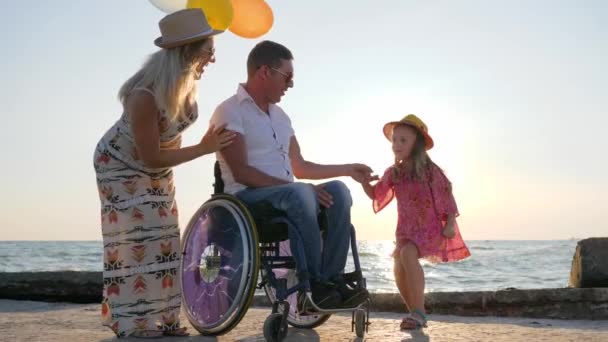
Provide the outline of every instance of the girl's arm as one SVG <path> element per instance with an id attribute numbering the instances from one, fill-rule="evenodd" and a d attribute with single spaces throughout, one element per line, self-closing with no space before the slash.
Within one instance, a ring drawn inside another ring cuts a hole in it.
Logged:
<path id="1" fill-rule="evenodd" d="M 376 176 L 368 176 L 362 184 L 364 191 L 369 198 L 372 199 L 372 206 L 374 213 L 378 213 L 380 211 L 390 203 L 394 197 L 394 193 L 391 168 L 388 168 L 380 179 L 373 186 L 370 182 L 379 178 Z"/>
<path id="2" fill-rule="evenodd" d="M 451 182 L 449 180 L 443 172 L 437 165 L 433 164 L 432 182 L 431 186 L 437 211 L 444 225 L 442 231 L 442 235 L 447 238 L 453 238 L 456 234 L 456 217 L 459 215 L 457 206 L 453 195 Z"/>
<path id="3" fill-rule="evenodd" d="M 374 193 L 375 191 L 375 185 L 373 185 L 369 183 L 370 181 L 369 179 L 365 179 L 361 184 L 363 188 L 364 191 L 369 198 L 373 200 L 375 197 Z"/>

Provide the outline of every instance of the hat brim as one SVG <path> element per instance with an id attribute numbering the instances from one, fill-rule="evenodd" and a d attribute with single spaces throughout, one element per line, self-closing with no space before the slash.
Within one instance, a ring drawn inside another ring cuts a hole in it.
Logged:
<path id="1" fill-rule="evenodd" d="M 392 141 L 391 133 L 394 126 L 399 125 L 406 125 L 412 127 L 422 134 L 424 138 L 425 142 L 425 146 L 426 150 L 430 150 L 434 145 L 434 141 L 428 133 L 421 130 L 416 126 L 407 122 L 399 121 L 393 121 L 385 124 L 383 128 L 383 132 L 386 138 L 390 141 Z"/>
<path id="2" fill-rule="evenodd" d="M 154 44 L 159 47 L 166 49 L 169 49 L 177 47 L 198 41 L 203 40 L 207 38 L 225 32 L 222 30 L 214 30 L 211 32 L 189 37 L 188 38 L 169 41 L 163 41 L 162 36 L 154 40 Z"/>

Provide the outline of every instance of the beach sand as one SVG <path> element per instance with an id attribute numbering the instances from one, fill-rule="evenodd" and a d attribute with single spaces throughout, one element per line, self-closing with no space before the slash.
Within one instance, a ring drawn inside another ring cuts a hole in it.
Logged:
<path id="1" fill-rule="evenodd" d="M 467 317 L 436 315 L 430 315 L 429 327 L 421 331 L 412 333 L 399 331 L 399 323 L 402 315 L 393 313 L 371 312 L 371 327 L 363 340 L 368 341 L 551 341 L 608 341 L 608 321 L 561 320 L 485 317 Z M 86 305 L 5 300 L 0 300 L 0 341 L 58 341 L 65 342 L 88 341 L 117 341 L 110 330 L 99 324 L 99 305 Z M 201 336 L 186 323 L 193 335 L 187 338 L 166 338 L 154 340 L 181 341 L 263 341 L 262 326 L 265 319 L 270 312 L 269 308 L 255 307 L 250 309 L 241 323 L 228 334 L 217 338 Z M 334 315 L 325 324 L 313 330 L 301 330 L 290 327 L 286 341 L 360 341 L 351 330 L 351 315 Z M 140 341 L 142 339 L 120 339 Z M 183 316 L 182 321 L 187 322 Z"/>

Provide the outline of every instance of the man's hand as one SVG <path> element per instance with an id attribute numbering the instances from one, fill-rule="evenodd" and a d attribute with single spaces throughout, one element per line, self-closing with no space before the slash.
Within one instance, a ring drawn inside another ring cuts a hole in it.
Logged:
<path id="1" fill-rule="evenodd" d="M 373 180 L 377 180 L 379 178 L 376 176 L 372 176 L 373 170 L 368 166 L 363 164 L 359 164 L 349 164 L 349 169 L 347 175 L 349 176 L 359 183 L 368 182 Z"/>
<path id="2" fill-rule="evenodd" d="M 317 185 L 314 185 L 315 191 L 316 191 L 319 202 L 322 206 L 328 208 L 332 205 L 333 205 L 333 199 L 330 193 L 325 190 L 324 188 L 325 184 L 321 184 Z"/>

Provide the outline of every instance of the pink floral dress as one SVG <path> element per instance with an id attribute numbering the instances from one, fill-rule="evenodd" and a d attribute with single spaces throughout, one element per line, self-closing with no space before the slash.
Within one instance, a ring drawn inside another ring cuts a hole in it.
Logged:
<path id="1" fill-rule="evenodd" d="M 448 239 L 441 234 L 449 213 L 459 215 L 457 207 L 451 188 L 451 183 L 437 165 L 432 164 L 428 180 L 423 182 L 416 181 L 404 176 L 398 182 L 394 182 L 392 174 L 393 167 L 388 168 L 380 180 L 375 186 L 374 191 L 373 209 L 376 214 L 390 203 L 393 198 L 397 197 L 398 219 L 396 234 L 396 242 L 397 246 L 395 251 L 399 251 L 406 243 L 410 242 L 417 246 L 420 258 L 424 258 L 432 262 L 448 262 L 461 260 L 468 257 L 470 253 L 463 240 L 457 224 L 455 226 L 456 237 Z"/>

